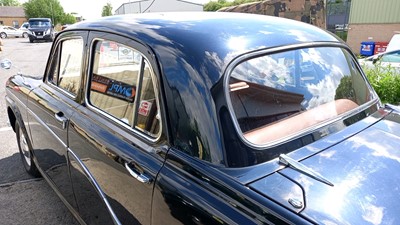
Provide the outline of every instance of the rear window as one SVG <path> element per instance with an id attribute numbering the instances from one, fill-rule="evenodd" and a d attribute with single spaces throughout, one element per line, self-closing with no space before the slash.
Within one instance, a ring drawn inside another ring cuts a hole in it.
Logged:
<path id="1" fill-rule="evenodd" d="M 266 55 L 244 61 L 236 66 L 232 71 L 229 78 L 229 96 L 237 129 L 247 142 L 253 145 L 263 146 L 297 137 L 317 127 L 322 126 L 337 118 L 348 115 L 358 107 L 370 101 L 373 97 L 371 90 L 360 73 L 352 57 L 346 50 L 336 47 L 317 47 L 315 48 L 306 48 Z"/>

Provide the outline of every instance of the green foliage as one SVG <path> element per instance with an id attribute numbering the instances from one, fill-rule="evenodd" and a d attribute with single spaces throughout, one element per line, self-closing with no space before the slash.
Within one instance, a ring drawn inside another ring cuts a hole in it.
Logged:
<path id="1" fill-rule="evenodd" d="M 20 4 L 18 0 L 0 0 L 0 6 L 19 6 Z"/>
<path id="2" fill-rule="evenodd" d="M 107 16 L 111 16 L 112 14 L 112 7 L 110 3 L 108 3 L 104 6 L 103 6 L 102 10 L 102 14 L 100 15 L 103 17 Z"/>
<path id="3" fill-rule="evenodd" d="M 32 18 L 51 18 L 54 25 L 55 24 L 62 23 L 65 16 L 64 10 L 59 1 L 57 0 L 29 0 L 29 1 L 23 4 L 24 9 L 27 19 Z"/>
<path id="4" fill-rule="evenodd" d="M 76 19 L 74 15 L 70 14 L 65 14 L 63 18 L 62 19 L 61 24 L 72 24 L 76 22 Z"/>
<path id="5" fill-rule="evenodd" d="M 344 41 L 346 42 L 347 41 L 348 31 L 335 31 L 335 34 Z"/>
<path id="6" fill-rule="evenodd" d="M 377 93 L 383 103 L 389 103 L 393 104 L 398 105 L 400 104 L 400 72 L 394 68 L 389 66 L 390 67 L 384 67 L 380 65 L 377 65 L 373 68 L 363 68 L 364 71 L 369 81 Z"/>
<path id="7" fill-rule="evenodd" d="M 344 2 L 341 1 L 337 2 L 328 2 L 326 7 L 327 9 L 327 15 L 339 15 L 348 13 L 350 10 L 350 2 Z"/>
<path id="8" fill-rule="evenodd" d="M 206 11 L 217 11 L 219 9 L 224 7 L 223 4 L 220 3 L 215 1 L 210 1 L 210 2 L 204 5 L 203 10 Z"/>
<path id="9" fill-rule="evenodd" d="M 218 0 L 216 1 L 211 1 L 205 4 L 203 8 L 204 11 L 216 11 L 220 9 L 221 8 L 227 7 L 234 6 L 246 3 L 257 2 L 261 0 L 235 0 L 231 2 L 229 2 L 225 0 Z"/>

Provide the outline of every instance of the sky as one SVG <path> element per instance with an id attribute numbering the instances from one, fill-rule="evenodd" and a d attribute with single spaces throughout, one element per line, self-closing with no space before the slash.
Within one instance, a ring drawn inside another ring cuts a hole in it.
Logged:
<path id="1" fill-rule="evenodd" d="M 101 14 L 103 6 L 105 6 L 108 2 L 111 3 L 113 10 L 113 14 L 116 9 L 117 9 L 124 3 L 130 2 L 130 0 L 59 0 L 63 8 L 66 13 L 73 13 L 71 12 L 78 13 L 78 15 L 82 15 L 84 19 L 93 19 L 101 17 Z M 210 1 L 211 0 L 186 0 L 197 3 L 204 4 Z M 27 0 L 20 0 L 19 2 L 23 3 L 29 1 Z"/>

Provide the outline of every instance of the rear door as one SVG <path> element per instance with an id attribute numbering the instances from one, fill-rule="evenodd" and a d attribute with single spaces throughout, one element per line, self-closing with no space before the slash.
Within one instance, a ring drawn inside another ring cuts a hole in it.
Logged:
<path id="1" fill-rule="evenodd" d="M 69 120 L 73 113 L 75 108 L 79 106 L 77 100 L 81 91 L 81 81 L 84 69 L 84 58 L 86 42 L 88 33 L 83 31 L 77 32 L 70 32 L 61 36 L 53 47 L 46 72 L 44 82 L 38 87 L 31 92 L 28 104 L 28 117 L 30 132 L 33 148 L 33 154 L 39 166 L 45 174 L 45 177 L 55 189 L 57 193 L 62 195 L 62 199 L 66 202 L 68 207 L 72 207 L 77 210 L 76 205 L 69 176 L 67 158 L 67 135 Z"/>
<path id="2" fill-rule="evenodd" d="M 109 224 L 100 219 L 105 211 L 98 210 L 91 202 L 102 199 L 115 223 L 130 224 L 150 224 L 152 195 L 155 179 L 164 162 L 164 158 L 167 148 L 160 107 L 159 86 L 154 60 L 146 47 L 132 40 L 110 34 L 99 32 L 91 32 L 89 36 L 90 44 L 90 53 L 88 77 L 86 81 L 85 101 L 70 120 L 69 141 L 69 154 L 71 161 L 71 172 L 74 189 L 81 214 L 87 224 Z M 96 192 L 87 193 L 90 185 Z"/>
<path id="3" fill-rule="evenodd" d="M 7 35 L 7 36 L 11 37 L 16 36 L 16 32 L 14 28 L 10 27 L 5 27 L 4 30 L 6 31 Z"/>

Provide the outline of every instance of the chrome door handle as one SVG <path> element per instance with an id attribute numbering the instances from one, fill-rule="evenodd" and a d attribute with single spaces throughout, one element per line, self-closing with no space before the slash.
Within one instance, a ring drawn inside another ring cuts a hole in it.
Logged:
<path id="1" fill-rule="evenodd" d="M 68 120 L 64 115 L 62 112 L 57 112 L 59 113 L 55 113 L 55 117 L 57 121 L 62 122 L 62 129 L 66 129 L 67 128 Z"/>
<path id="2" fill-rule="evenodd" d="M 151 178 L 150 178 L 143 174 L 140 174 L 131 169 L 127 162 L 124 163 L 125 167 L 131 176 L 132 176 L 139 181 L 139 182 L 148 184 L 151 183 Z"/>

